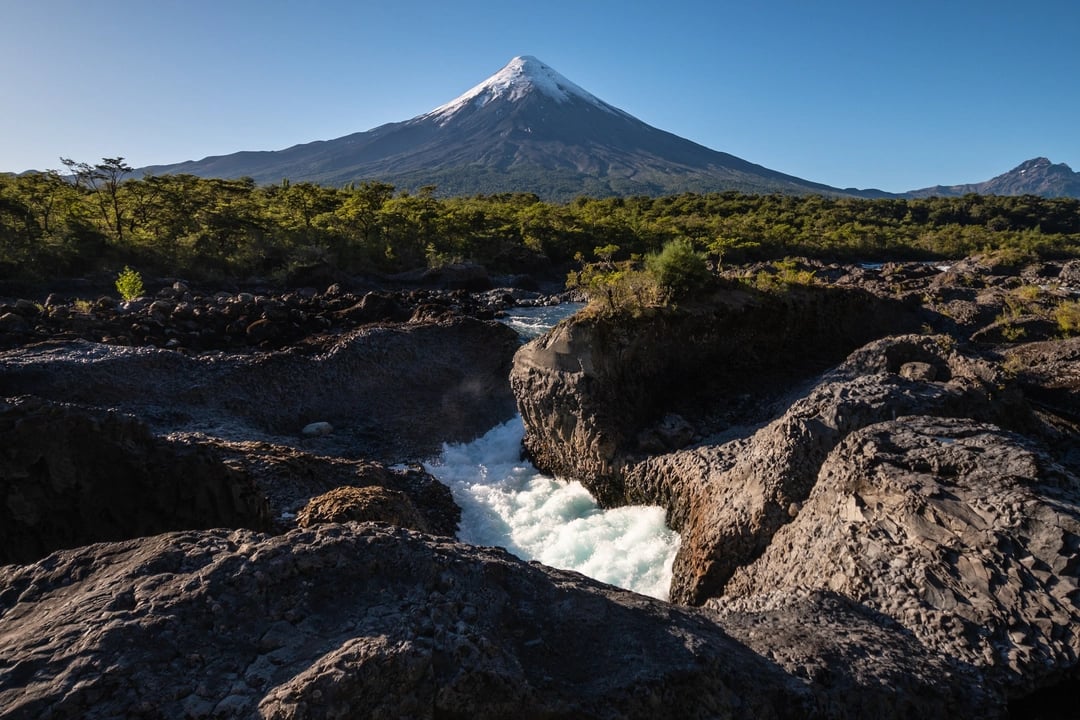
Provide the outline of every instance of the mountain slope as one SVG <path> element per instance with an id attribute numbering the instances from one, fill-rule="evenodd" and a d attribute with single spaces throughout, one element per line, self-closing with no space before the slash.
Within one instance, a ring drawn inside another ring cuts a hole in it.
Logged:
<path id="1" fill-rule="evenodd" d="M 1038 157 L 986 182 L 951 186 L 937 186 L 895 195 L 877 190 L 841 189 L 787 175 L 701 145 L 649 125 L 589 93 L 532 56 L 516 57 L 498 72 L 456 98 L 418 117 L 330 140 L 312 142 L 277 151 L 246 151 L 176 164 L 140 168 L 139 174 L 188 173 L 204 177 L 251 177 L 260 183 L 276 183 L 284 179 L 336 185 L 373 179 L 410 190 L 433 184 L 441 195 L 511 192 L 533 192 L 548 200 L 567 200 L 577 196 L 624 196 L 736 190 L 750 192 L 869 197 L 900 197 L 959 196 L 967 193 L 1080 197 L 1080 173 Z"/>
<path id="2" fill-rule="evenodd" d="M 1046 197 L 1069 197 L 1080 198 L 1080 173 L 1074 171 L 1064 163 L 1054 164 L 1044 156 L 1026 161 L 1010 171 L 984 182 L 950 186 L 935 186 L 905 193 L 905 197 L 960 196 L 970 193 L 993 195 L 1021 195 L 1028 194 Z"/>
<path id="3" fill-rule="evenodd" d="M 516 57 L 496 74 L 455 99 L 423 115 L 332 140 L 307 143 L 278 151 L 242 152 L 172 165 L 141 168 L 142 174 L 189 173 L 206 177 L 251 177 L 263 184 L 286 179 L 336 185 L 363 180 L 381 180 L 409 190 L 432 183 L 445 195 L 515 191 L 535 192 L 548 199 L 566 199 L 579 195 L 628 195 L 735 189 L 754 192 L 812 193 L 878 196 L 885 193 L 839 189 L 780 173 L 659 130 L 600 100 L 532 56 Z"/>

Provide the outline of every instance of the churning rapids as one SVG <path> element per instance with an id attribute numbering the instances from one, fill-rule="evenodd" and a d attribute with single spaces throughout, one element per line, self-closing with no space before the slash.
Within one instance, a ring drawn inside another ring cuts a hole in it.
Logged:
<path id="1" fill-rule="evenodd" d="M 427 470 L 449 486 L 462 512 L 460 539 L 476 545 L 501 546 L 523 559 L 536 560 L 557 568 L 572 570 L 611 584 L 662 599 L 668 598 L 673 561 L 680 542 L 679 536 L 665 525 L 662 507 L 626 507 L 602 511 L 580 483 L 562 481 L 542 474 L 521 458 L 522 424 L 520 416 L 496 427 L 474 442 L 444 446 L 441 456 L 427 465 Z M 514 309 L 504 320 L 526 339 L 536 337 L 581 306 L 572 303 L 558 306 Z"/>

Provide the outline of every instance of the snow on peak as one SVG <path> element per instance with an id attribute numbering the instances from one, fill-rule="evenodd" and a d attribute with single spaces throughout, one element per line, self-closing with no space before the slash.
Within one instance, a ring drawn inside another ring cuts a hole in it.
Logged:
<path id="1" fill-rule="evenodd" d="M 623 114 L 564 77 L 549 66 L 532 56 L 516 56 L 499 71 L 484 81 L 453 100 L 427 113 L 424 117 L 438 117 L 444 121 L 470 105 L 482 107 L 492 101 L 501 98 L 511 101 L 517 101 L 536 90 L 560 104 L 573 98 L 580 99 L 608 112 Z"/>

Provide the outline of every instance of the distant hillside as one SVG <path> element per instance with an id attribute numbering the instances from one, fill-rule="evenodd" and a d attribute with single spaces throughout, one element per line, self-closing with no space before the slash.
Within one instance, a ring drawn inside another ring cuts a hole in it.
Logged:
<path id="1" fill-rule="evenodd" d="M 906 197 L 960 196 L 971 193 L 1008 196 L 1029 194 L 1044 197 L 1065 197 L 1080 198 L 1080 173 L 1075 172 L 1065 163 L 1054 164 L 1044 156 L 1026 161 L 1010 171 L 984 182 L 950 186 L 935 186 L 905 193 Z"/>

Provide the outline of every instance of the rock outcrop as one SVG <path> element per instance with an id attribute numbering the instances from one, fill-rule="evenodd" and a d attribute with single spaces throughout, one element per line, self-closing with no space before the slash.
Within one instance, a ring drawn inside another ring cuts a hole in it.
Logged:
<path id="1" fill-rule="evenodd" d="M 260 440 L 296 446 L 309 451 L 340 456 L 410 460 L 436 453 L 444 441 L 466 441 L 514 415 L 514 398 L 504 382 L 519 342 L 513 330 L 499 323 L 458 317 L 443 321 L 367 327 L 343 334 L 314 355 L 299 348 L 253 355 L 210 353 L 193 357 L 159 348 L 114 346 L 82 341 L 42 343 L 0 353 L 0 395 L 33 394 L 53 400 L 116 408 L 136 415 L 157 432 L 197 432 L 228 440 Z M 310 439 L 301 435 L 302 428 L 312 422 L 330 422 L 335 432 Z"/>
<path id="2" fill-rule="evenodd" d="M 737 570 L 720 599 L 709 602 L 719 608 L 759 611 L 810 593 L 836 592 L 884 618 L 940 656 L 982 670 L 984 688 L 1012 698 L 1027 695 L 1047 683 L 1080 678 L 1080 602 L 1080 482 L 1023 437 L 966 419 L 910 416 L 867 426 L 848 435 L 822 463 L 815 486 L 795 518 L 775 533 L 761 557 Z"/>
<path id="3" fill-rule="evenodd" d="M 1066 692 L 1080 677 L 1080 514 L 1079 339 L 976 347 L 944 334 L 904 335 L 882 320 L 881 335 L 825 374 L 812 373 L 814 348 L 780 354 L 771 362 L 792 366 L 786 378 L 766 361 L 761 372 L 697 349 L 718 339 L 686 323 L 673 332 L 671 320 L 643 315 L 633 319 L 594 316 L 573 321 L 519 351 L 512 379 L 526 425 L 526 447 L 541 467 L 581 480 L 606 504 L 659 504 L 683 540 L 673 568 L 672 601 L 712 608 L 726 629 L 791 673 L 822 683 L 846 682 L 864 672 L 902 684 L 906 672 L 874 666 L 883 655 L 904 656 L 968 688 L 970 702 L 989 702 L 989 715 L 1027 706 L 1045 693 Z M 723 335 L 750 343 L 742 357 L 762 357 L 753 340 L 763 321 L 751 311 L 729 317 Z M 699 413 L 676 384 L 653 381 L 650 368 L 688 365 L 681 376 L 717 414 Z M 773 395 L 760 388 L 762 378 L 787 380 Z M 965 707 L 965 701 L 943 690 L 942 703 Z M 799 619 L 823 626 L 798 631 Z M 697 432 L 684 448 L 686 424 Z M 956 318 L 943 318 L 941 325 L 957 329 Z"/>
<path id="4" fill-rule="evenodd" d="M 459 315 L 470 300 L 458 292 L 351 296 L 336 289 L 284 298 L 195 295 L 175 285 L 143 306 L 83 308 L 65 321 L 61 304 L 6 303 L 0 309 L 3 342 L 30 343 L 64 322 L 71 337 L 0 352 L 0 398 L 0 431 L 0 550 L 0 594 L 0 718 L 131 717 L 603 717 L 1069 718 L 1080 669 L 1080 340 L 1043 339 L 1070 266 L 1019 267 L 987 258 L 955 264 L 946 278 L 922 263 L 855 268 L 808 263 L 830 287 L 791 287 L 779 294 L 734 287 L 711 303 L 615 319 L 584 315 L 519 351 L 510 377 L 527 426 L 526 447 L 542 468 L 582 479 L 603 504 L 659 503 L 682 537 L 669 604 L 453 540 L 460 514 L 447 488 L 414 463 L 446 441 L 468 440 L 511 415 L 513 399 L 504 382 L 518 339 L 508 328 Z M 147 336 L 96 336 L 117 316 L 155 329 Z M 245 316 L 216 335 L 219 316 L 242 308 Z M 193 332 L 210 327 L 199 355 Z"/>
<path id="5" fill-rule="evenodd" d="M 510 379 L 527 429 L 525 448 L 538 467 L 557 475 L 580 479 L 602 505 L 624 504 L 633 492 L 622 485 L 623 466 L 642 454 L 641 431 L 665 424 L 665 416 L 674 413 L 703 428 L 720 429 L 736 422 L 765 419 L 770 403 L 794 384 L 808 380 L 866 342 L 882 335 L 918 328 L 919 317 L 915 308 L 856 289 L 801 287 L 784 294 L 770 294 L 735 285 L 708 303 L 676 310 L 648 309 L 643 317 L 586 315 L 564 324 L 518 351 Z"/>
<path id="6" fill-rule="evenodd" d="M 730 637 L 702 611 L 682 609 L 564 572 L 525 563 L 500 550 L 475 548 L 398 529 L 347 523 L 269 537 L 246 531 L 186 532 L 61 552 L 38 564 L 0 568 L 0 718 L 124 717 L 311 718 L 366 717 L 572 718 L 807 717 L 834 701 L 825 688 L 811 688 Z"/>
<path id="7" fill-rule="evenodd" d="M 350 521 L 365 522 L 382 522 L 405 528 L 426 532 L 430 532 L 429 526 L 415 506 L 405 493 L 380 486 L 361 487 L 342 487 L 311 499 L 297 515 L 297 526 L 304 528 L 323 523 L 338 523 Z"/>
<path id="8" fill-rule="evenodd" d="M 424 289 L 352 293 L 334 283 L 321 293 L 310 287 L 274 294 L 267 291 L 245 292 L 204 292 L 177 281 L 149 296 L 123 302 L 104 294 L 95 300 L 61 298 L 53 293 L 41 304 L 22 299 L 7 301 L 0 297 L 0 349 L 58 338 L 81 339 L 115 345 L 163 347 L 189 353 L 216 351 L 248 352 L 280 349 L 346 333 L 368 324 L 407 322 L 422 306 L 430 316 L 434 308 L 447 315 L 490 319 L 494 312 L 506 308 L 506 293 L 476 294 L 459 291 Z M 484 274 L 485 289 L 492 287 Z"/>
<path id="9" fill-rule="evenodd" d="M 111 411 L 97 411 L 25 397 L 0 402 L 0 534 L 0 563 L 30 563 L 58 549 L 156 534 L 170 530 L 227 527 L 267 528 L 272 524 L 266 499 L 250 475 L 226 464 L 211 447 L 156 437 L 137 419 Z"/>
<path id="10" fill-rule="evenodd" d="M 771 543 L 774 532 L 792 519 L 817 482 L 819 470 L 827 455 L 850 433 L 868 425 L 906 415 L 960 416 L 1022 427 L 1035 422 L 1025 401 L 991 364 L 974 360 L 953 350 L 946 337 L 900 336 L 870 343 L 824 377 L 804 396 L 796 398 L 779 418 L 742 438 L 642 460 L 626 470 L 625 481 L 639 502 L 663 503 L 684 539 L 675 566 L 672 599 L 695 604 L 721 594 L 734 569 L 753 560 Z M 917 363 L 931 369 L 936 380 L 910 380 L 903 374 Z"/>

